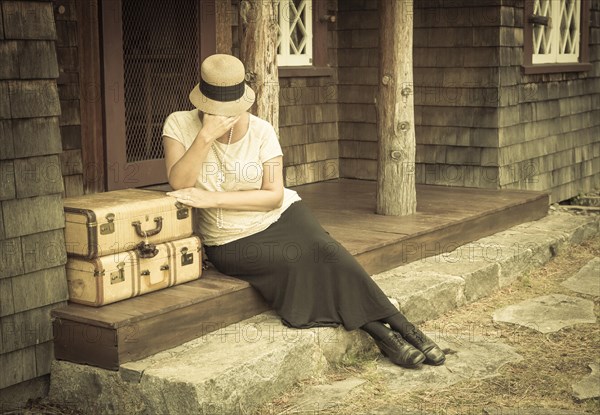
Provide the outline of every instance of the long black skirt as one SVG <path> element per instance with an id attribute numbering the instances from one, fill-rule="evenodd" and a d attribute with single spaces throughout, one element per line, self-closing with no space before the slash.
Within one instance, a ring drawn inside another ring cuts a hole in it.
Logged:
<path id="1" fill-rule="evenodd" d="M 247 281 L 262 294 L 266 301 L 279 315 L 287 326 L 301 328 L 342 325 L 348 330 L 354 330 L 369 322 L 386 318 L 398 312 L 391 302 L 350 253 L 324 230 L 303 202 L 299 201 L 292 204 L 277 221 L 261 232 L 220 246 L 206 246 L 205 250 L 209 260 L 220 272 Z"/>

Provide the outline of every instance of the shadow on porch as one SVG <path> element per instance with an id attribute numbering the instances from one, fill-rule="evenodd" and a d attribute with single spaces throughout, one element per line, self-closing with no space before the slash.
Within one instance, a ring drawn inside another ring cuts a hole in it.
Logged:
<path id="1" fill-rule="evenodd" d="M 376 182 L 343 179 L 295 187 L 326 229 L 351 252 L 371 275 L 426 257 L 452 251 L 462 244 L 499 232 L 517 224 L 542 218 L 546 215 L 549 201 L 547 194 L 528 191 L 463 188 L 423 185 L 417 185 L 417 214 L 403 217 L 389 217 L 374 214 Z M 117 370 L 120 364 L 139 359 L 170 348 L 265 311 L 267 307 L 257 293 L 247 283 L 208 269 L 201 279 L 191 282 L 98 308 L 72 304 L 52 311 L 56 358 Z"/>

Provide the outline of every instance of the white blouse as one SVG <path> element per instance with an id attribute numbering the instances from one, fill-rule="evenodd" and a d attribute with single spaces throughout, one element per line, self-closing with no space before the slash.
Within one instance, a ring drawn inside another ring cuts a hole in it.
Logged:
<path id="1" fill-rule="evenodd" d="M 214 141 L 214 148 L 221 162 L 225 180 L 220 187 L 225 191 L 258 190 L 262 187 L 263 163 L 283 154 L 274 129 L 270 123 L 250 114 L 248 131 L 242 139 L 229 145 Z M 222 228 L 217 227 L 217 208 L 199 209 L 195 232 L 201 235 L 205 246 L 220 245 L 260 232 L 275 222 L 290 205 L 301 199 L 295 191 L 285 188 L 283 206 L 269 211 L 248 211 L 229 209 L 222 209 Z M 197 110 L 174 112 L 166 119 L 163 129 L 163 135 L 176 140 L 183 144 L 187 152 L 191 146 L 202 124 Z M 195 186 L 210 191 L 218 191 L 217 180 L 221 167 L 212 149 L 208 153 L 196 182 Z"/>

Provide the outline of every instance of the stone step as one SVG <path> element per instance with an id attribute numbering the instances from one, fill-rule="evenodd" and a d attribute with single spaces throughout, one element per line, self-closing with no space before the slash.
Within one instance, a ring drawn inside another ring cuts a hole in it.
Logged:
<path id="1" fill-rule="evenodd" d="M 451 310 L 489 295 L 496 290 L 513 283 L 521 275 L 548 262 L 554 256 L 567 244 L 577 244 L 600 232 L 600 216 L 578 216 L 562 213 L 553 213 L 537 221 L 524 223 L 495 234 L 461 246 L 449 252 L 424 258 L 406 265 L 372 276 L 378 284 L 388 296 L 398 301 L 401 310 L 409 320 L 418 323 L 436 318 Z"/>
<path id="2" fill-rule="evenodd" d="M 259 406 L 279 396 L 299 381 L 322 377 L 329 365 L 337 362 L 349 353 L 358 353 L 374 344 L 361 331 L 347 332 L 341 328 L 324 328 L 301 330 L 284 327 L 275 313 L 267 312 L 186 343 L 180 346 L 137 361 L 122 364 L 118 372 L 64 361 L 53 362 L 50 395 L 51 399 L 64 402 L 79 402 L 78 408 L 85 413 L 119 414 L 128 413 L 169 414 L 215 414 L 250 413 Z"/>
<path id="3" fill-rule="evenodd" d="M 362 331 L 347 332 L 342 328 L 326 328 L 298 330 L 285 327 L 271 311 L 222 329 L 174 348 L 140 360 L 122 364 L 118 372 L 56 360 L 52 367 L 50 399 L 64 402 L 76 402 L 83 413 L 120 414 L 125 413 L 179 414 L 248 413 L 279 396 L 298 382 L 309 379 L 320 379 L 330 365 L 340 361 L 349 353 L 357 354 L 376 346 Z M 600 218 L 556 213 L 534 222 L 526 223 L 443 254 L 412 263 L 373 277 L 391 299 L 398 301 L 410 320 L 420 322 L 434 318 L 469 301 L 475 301 L 516 280 L 518 275 L 546 262 L 567 243 L 578 243 L 599 232 Z"/>

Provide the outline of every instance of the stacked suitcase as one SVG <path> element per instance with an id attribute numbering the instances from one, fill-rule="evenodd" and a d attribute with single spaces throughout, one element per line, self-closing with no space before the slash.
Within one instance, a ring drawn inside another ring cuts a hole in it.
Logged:
<path id="1" fill-rule="evenodd" d="M 200 239 L 192 234 L 192 220 L 191 209 L 161 192 L 136 189 L 126 189 L 64 199 L 65 219 L 65 237 L 68 259 L 66 267 L 70 301 L 93 306 L 101 306 L 196 279 L 202 274 L 202 256 Z"/>

